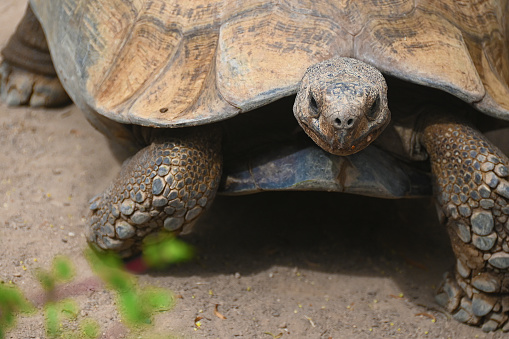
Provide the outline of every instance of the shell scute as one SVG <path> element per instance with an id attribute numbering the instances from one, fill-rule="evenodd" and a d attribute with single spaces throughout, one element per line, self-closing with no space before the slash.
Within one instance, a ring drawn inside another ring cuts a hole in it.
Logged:
<path id="1" fill-rule="evenodd" d="M 350 56 L 368 62 L 386 73 L 417 83 L 441 89 L 472 104 L 484 113 L 509 120 L 509 47 L 507 15 L 509 8 L 507 1 L 401 0 L 372 1 L 322 0 L 271 1 L 267 0 L 218 0 L 214 1 L 140 0 L 31 0 L 31 4 L 45 31 L 57 72 L 66 90 L 77 104 L 119 122 L 166 127 L 197 125 L 225 119 L 294 93 L 306 67 L 334 56 Z"/>

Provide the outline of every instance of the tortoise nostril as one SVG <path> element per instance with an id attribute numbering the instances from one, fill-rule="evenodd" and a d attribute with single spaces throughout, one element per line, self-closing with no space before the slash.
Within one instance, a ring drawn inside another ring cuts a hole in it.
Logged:
<path id="1" fill-rule="evenodd" d="M 352 128 L 355 122 L 355 119 L 353 118 L 348 118 L 348 120 L 343 120 L 339 118 L 335 118 L 334 121 L 334 127 L 338 129 L 348 129 Z"/>

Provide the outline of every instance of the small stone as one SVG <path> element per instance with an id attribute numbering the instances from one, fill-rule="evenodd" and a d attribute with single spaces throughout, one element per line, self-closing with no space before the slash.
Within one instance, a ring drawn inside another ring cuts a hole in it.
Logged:
<path id="1" fill-rule="evenodd" d="M 131 215 L 134 211 L 135 207 L 135 203 L 131 200 L 130 199 L 126 199 L 121 205 L 120 210 L 123 215 L 127 216 Z"/>
<path id="2" fill-rule="evenodd" d="M 117 222 L 116 227 L 116 231 L 118 238 L 122 239 L 126 239 L 130 238 L 135 235 L 136 231 L 136 229 L 131 225 L 127 222 L 122 220 L 122 221 Z"/>
<path id="3" fill-rule="evenodd" d="M 146 222 L 150 219 L 150 215 L 148 213 L 144 212 L 137 211 L 132 215 L 131 220 L 134 224 L 140 225 L 145 223 Z"/>
<path id="4" fill-rule="evenodd" d="M 475 234 L 473 235 L 472 240 L 472 244 L 476 247 L 481 250 L 486 251 L 490 250 L 494 245 L 498 236 L 494 233 L 487 236 L 479 236 Z"/>
<path id="5" fill-rule="evenodd" d="M 164 228 L 169 231 L 174 231 L 181 227 L 182 226 L 184 222 L 184 218 L 182 217 L 169 217 L 164 220 Z"/>
<path id="6" fill-rule="evenodd" d="M 463 242 L 468 243 L 471 241 L 471 233 L 470 228 L 466 225 L 460 222 L 456 222 L 455 224 L 457 228 L 457 232 L 458 236 Z"/>
<path id="7" fill-rule="evenodd" d="M 492 254 L 488 261 L 490 264 L 497 268 L 504 269 L 508 268 L 509 266 L 509 254 L 504 252 L 499 252 Z"/>
<path id="8" fill-rule="evenodd" d="M 486 162 L 481 165 L 481 170 L 485 172 L 491 171 L 495 166 L 493 163 L 489 162 Z"/>
<path id="9" fill-rule="evenodd" d="M 477 276 L 472 279 L 472 285 L 479 290 L 487 293 L 491 293 L 498 292 L 499 286 L 499 285 L 498 281 L 487 273 L 484 273 L 478 276 Z"/>
<path id="10" fill-rule="evenodd" d="M 165 185 L 163 178 L 159 177 L 156 177 L 153 181 L 152 187 L 152 191 L 153 195 L 157 195 L 161 194 L 164 189 Z"/>
<path id="11" fill-rule="evenodd" d="M 491 233 L 493 229 L 494 225 L 493 217 L 490 212 L 484 211 L 474 211 L 470 219 L 472 227 L 473 232 L 479 235 L 487 235 Z"/>
<path id="12" fill-rule="evenodd" d="M 494 200 L 490 199 L 484 199 L 480 200 L 480 206 L 485 209 L 489 209 L 493 207 L 494 207 L 495 203 Z"/>
<path id="13" fill-rule="evenodd" d="M 508 199 L 509 199 L 509 182 L 508 182 L 505 180 L 501 180 L 500 183 L 496 189 L 496 192 L 502 196 Z"/>
<path id="14" fill-rule="evenodd" d="M 499 165 L 495 166 L 494 172 L 500 177 L 505 177 L 509 175 L 509 171 L 507 167 L 502 164 L 497 164 Z"/>
<path id="15" fill-rule="evenodd" d="M 187 212 L 185 219 L 188 221 L 192 220 L 198 216 L 202 211 L 203 210 L 200 206 L 196 206 Z"/>
<path id="16" fill-rule="evenodd" d="M 234 276 L 236 279 L 240 279 L 241 278 L 241 274 L 238 272 L 237 271 L 234 275 Z"/>
<path id="17" fill-rule="evenodd" d="M 493 308 L 495 302 L 482 295 L 478 294 L 474 294 L 473 298 L 472 299 L 472 310 L 473 314 L 480 317 L 485 315 L 489 313 Z"/>

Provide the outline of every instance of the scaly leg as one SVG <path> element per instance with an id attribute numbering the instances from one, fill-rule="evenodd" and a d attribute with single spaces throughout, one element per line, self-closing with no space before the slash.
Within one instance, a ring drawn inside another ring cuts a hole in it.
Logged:
<path id="1" fill-rule="evenodd" d="M 2 51 L 3 60 L 0 64 L 0 98 L 10 106 L 25 105 L 36 107 L 44 106 L 48 107 L 69 104 L 70 100 L 57 77 L 51 58 L 44 33 L 40 24 L 29 6 L 16 31 Z"/>
<path id="2" fill-rule="evenodd" d="M 124 163 L 120 175 L 106 191 L 92 200 L 90 208 L 92 212 L 89 222 L 90 226 L 88 238 L 91 243 L 97 244 L 100 248 L 117 252 L 126 258 L 140 251 L 141 242 L 146 235 L 162 229 L 178 233 L 194 223 L 214 198 L 221 177 L 222 159 L 220 153 L 220 134 L 216 129 L 205 127 L 191 127 L 191 128 L 171 130 L 154 130 L 153 142 Z"/>
<path id="3" fill-rule="evenodd" d="M 435 195 L 448 231 L 457 260 L 455 273 L 447 273 L 437 296 L 438 302 L 448 310 L 456 320 L 470 324 L 481 326 L 484 331 L 493 331 L 499 328 L 509 330 L 508 318 L 509 310 L 509 224 L 508 220 L 509 212 L 509 163 L 508 158 L 472 126 L 458 118 L 441 116 L 429 119 L 424 128 L 421 140 L 430 157 L 434 182 Z"/>

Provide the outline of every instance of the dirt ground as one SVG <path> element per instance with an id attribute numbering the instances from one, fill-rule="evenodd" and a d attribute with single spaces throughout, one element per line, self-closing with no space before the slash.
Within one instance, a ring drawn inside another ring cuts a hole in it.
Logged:
<path id="1" fill-rule="evenodd" d="M 141 287 L 150 285 L 170 289 L 178 296 L 175 308 L 154 316 L 154 325 L 143 333 L 124 325 L 117 311 L 114 296 L 93 274 L 82 253 L 86 246 L 84 231 L 88 200 L 104 189 L 120 169 L 104 137 L 92 128 L 75 106 L 54 110 L 40 110 L 25 108 L 10 108 L 0 103 L 0 281 L 16 285 L 39 307 L 43 289 L 33 274 L 37 267 L 49 268 L 55 255 L 68 255 L 76 267 L 77 276 L 70 285 L 61 287 L 59 294 L 76 300 L 79 310 L 76 321 L 65 321 L 62 327 L 71 331 L 82 318 L 94 318 L 100 324 L 103 338 L 153 338 L 158 334 L 180 338 L 462 338 L 503 338 L 503 333 L 488 334 L 457 322 L 446 315 L 434 301 L 434 293 L 443 273 L 452 267 L 454 260 L 445 231 L 438 224 L 431 199 L 392 201 L 337 194 L 300 192 L 270 193 L 239 197 L 218 197 L 211 210 L 184 239 L 195 247 L 198 254 L 193 261 L 164 270 L 138 276 Z M 16 0 L 0 0 L 0 47 L 4 45 L 24 10 L 24 2 Z M 43 314 L 40 307 L 37 313 L 19 318 L 17 326 L 7 334 L 7 338 L 45 338 Z M 215 305 L 226 319 L 222 319 L 214 313 Z"/>

